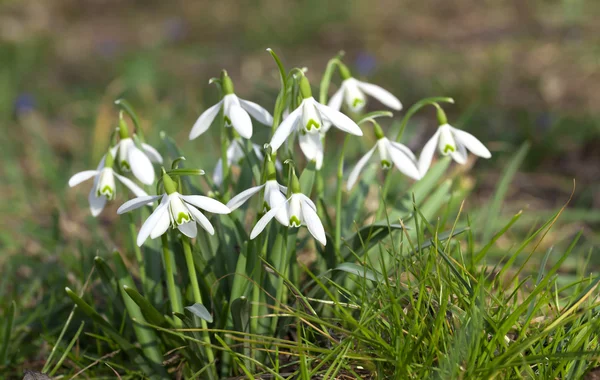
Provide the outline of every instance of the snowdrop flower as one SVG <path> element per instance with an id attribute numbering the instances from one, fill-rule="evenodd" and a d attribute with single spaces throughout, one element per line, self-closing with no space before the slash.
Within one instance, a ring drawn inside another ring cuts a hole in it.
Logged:
<path id="1" fill-rule="evenodd" d="M 216 104 L 204 111 L 196 121 L 189 135 L 189 139 L 192 140 L 204 133 L 210 126 L 215 118 L 223 107 L 223 114 L 225 127 L 233 127 L 243 138 L 251 138 L 253 131 L 252 123 L 250 116 L 254 117 L 259 123 L 269 126 L 273 124 L 273 118 L 269 112 L 257 104 L 237 97 L 234 92 L 233 82 L 224 69 L 221 76 L 221 84 L 224 95 L 223 99 Z"/>
<path id="2" fill-rule="evenodd" d="M 149 237 L 153 239 L 164 234 L 170 226 L 177 229 L 186 236 L 193 238 L 197 236 L 197 228 L 196 223 L 212 235 L 214 234 L 214 228 L 208 219 L 199 209 L 218 214 L 227 214 L 231 212 L 228 207 L 216 200 L 205 196 L 195 195 L 182 195 L 177 192 L 175 184 L 168 174 L 165 173 L 163 168 L 163 182 L 165 193 L 157 196 L 141 196 L 125 203 L 116 211 L 119 215 L 141 207 L 149 203 L 161 199 L 159 206 L 158 206 L 143 224 L 138 234 L 137 241 L 137 245 L 141 246 Z"/>
<path id="3" fill-rule="evenodd" d="M 419 159 L 419 170 L 422 175 L 426 173 L 431 164 L 434 153 L 437 147 L 439 153 L 445 156 L 450 155 L 454 161 L 462 165 L 466 163 L 467 155 L 467 149 L 476 155 L 486 159 L 491 157 L 490 151 L 475 137 L 468 133 L 453 127 L 447 123 L 446 115 L 438 105 L 438 119 L 440 126 L 436 132 L 432 137 L 425 145 Z"/>
<path id="4" fill-rule="evenodd" d="M 390 108 L 398 111 L 402 109 L 402 104 L 393 94 L 379 86 L 372 84 L 360 81 L 352 77 L 348 68 L 340 62 L 338 66 L 340 70 L 340 74 L 343 80 L 341 85 L 337 92 L 333 95 L 327 105 L 336 110 L 340 110 L 344 101 L 348 109 L 354 112 L 359 112 L 366 106 L 366 94 L 376 99 L 386 106 Z"/>
<path id="5" fill-rule="evenodd" d="M 359 126 L 347 116 L 327 106 L 320 104 L 313 98 L 308 79 L 303 75 L 300 81 L 300 90 L 303 100 L 299 107 L 290 113 L 288 117 L 284 119 L 275 132 L 270 143 L 273 151 L 277 150 L 283 143 L 294 131 L 298 131 L 301 149 L 308 159 L 322 162 L 323 149 L 321 139 L 321 131 L 325 121 L 329 122 L 341 130 L 354 135 L 361 136 L 363 134 Z"/>
<path id="6" fill-rule="evenodd" d="M 271 161 L 267 161 L 267 165 L 266 169 L 267 173 L 267 179 L 264 184 L 247 189 L 234 197 L 227 203 L 227 207 L 233 212 L 261 190 L 264 189 L 264 201 L 261 212 L 266 213 L 274 208 L 278 208 L 278 212 L 276 212 L 274 216 L 280 223 L 285 225 L 289 221 L 287 211 L 285 207 L 278 207 L 285 203 L 286 201 L 285 193 L 287 193 L 287 188 L 277 183 L 275 166 Z"/>
<path id="7" fill-rule="evenodd" d="M 244 142 L 239 136 L 233 138 L 228 147 L 226 153 L 228 166 L 236 165 L 240 165 L 242 161 L 246 156 L 244 149 Z M 223 180 L 223 169 L 222 160 L 220 157 L 215 167 L 213 174 L 213 182 L 218 186 L 220 186 Z M 261 148 L 262 147 L 257 144 L 252 143 L 252 150 L 261 162 L 264 158 Z M 276 166 L 278 170 L 281 170 L 281 162 L 276 161 Z"/>
<path id="8" fill-rule="evenodd" d="M 94 217 L 98 216 L 102 211 L 107 201 L 115 199 L 116 194 L 115 177 L 124 185 L 132 191 L 136 196 L 141 197 L 147 196 L 147 193 L 143 190 L 131 180 L 116 173 L 113 171 L 114 158 L 110 150 L 105 157 L 100 163 L 96 170 L 88 170 L 80 172 L 72 176 L 68 182 L 69 186 L 73 187 L 91 178 L 94 178 L 93 185 L 88 197 L 91 212 Z"/>
<path id="9" fill-rule="evenodd" d="M 410 149 L 402 144 L 392 141 L 385 137 L 381 128 L 373 119 L 372 121 L 375 127 L 375 134 L 378 139 L 376 145 L 365 154 L 358 162 L 350 174 L 347 184 L 348 191 L 353 187 L 364 168 L 376 150 L 378 151 L 379 159 L 382 169 L 386 170 L 391 168 L 392 164 L 398 168 L 402 173 L 418 181 L 422 177 L 417 166 L 417 159 Z"/>
<path id="10" fill-rule="evenodd" d="M 141 150 L 137 147 L 133 139 L 129 135 L 127 126 L 121 114 L 119 128 L 120 141 L 111 150 L 112 155 L 117 158 L 117 162 L 122 172 L 132 172 L 135 177 L 141 182 L 146 185 L 150 185 L 154 183 L 155 178 L 155 174 L 152 162 L 162 164 L 162 157 L 158 151 L 148 144 L 141 143 Z"/>
<path id="11" fill-rule="evenodd" d="M 323 225 L 316 212 L 316 206 L 309 198 L 300 192 L 300 187 L 298 179 L 294 173 L 291 180 L 291 187 L 292 193 L 291 197 L 281 204 L 270 209 L 256 224 L 250 234 L 250 239 L 253 239 L 260 234 L 271 220 L 275 217 L 283 226 L 300 228 L 299 227 L 305 225 L 313 237 L 324 245 L 326 245 L 326 237 Z M 281 221 L 277 215 L 284 209 L 288 217 L 285 221 Z"/>

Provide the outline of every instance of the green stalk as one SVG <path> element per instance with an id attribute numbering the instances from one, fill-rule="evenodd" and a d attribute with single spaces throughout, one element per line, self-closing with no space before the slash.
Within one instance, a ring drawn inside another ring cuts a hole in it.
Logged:
<path id="1" fill-rule="evenodd" d="M 336 191 L 335 208 L 336 212 L 335 219 L 334 246 L 336 254 L 340 257 L 341 243 L 341 234 L 342 198 L 343 179 L 344 161 L 345 150 L 347 145 L 348 137 L 346 134 L 339 159 L 337 174 L 337 184 Z"/>
<path id="2" fill-rule="evenodd" d="M 174 258 L 169 245 L 169 244 L 166 232 L 161 237 L 163 256 L 163 263 L 165 267 L 165 271 L 167 283 L 167 288 L 171 305 L 172 312 L 183 313 L 183 309 L 180 297 L 181 293 L 179 288 L 175 282 L 175 277 Z M 178 318 L 174 318 L 175 327 L 181 327 L 183 322 Z"/>
<path id="3" fill-rule="evenodd" d="M 143 257 L 140 247 L 136 244 L 137 230 L 136 225 L 134 220 L 133 213 L 128 213 L 129 221 L 129 231 L 132 245 L 134 249 L 135 256 L 138 263 L 139 269 L 140 278 L 142 285 L 142 287 L 147 294 L 152 290 L 148 285 L 147 280 L 145 263 Z"/>
<path id="4" fill-rule="evenodd" d="M 200 289 L 198 283 L 197 275 L 192 252 L 189 238 L 186 236 L 182 236 L 182 241 L 185 259 L 192 288 L 193 295 L 195 303 L 203 304 Z M 200 318 L 201 322 L 201 326 L 204 331 L 203 334 L 203 340 L 206 344 L 205 351 L 206 349 L 206 355 L 209 363 L 213 363 L 211 366 L 211 378 L 217 378 L 216 372 L 216 368 L 214 364 L 214 354 L 211 345 L 211 340 L 209 335 L 207 322 L 203 319 Z"/>
<path id="5" fill-rule="evenodd" d="M 284 278 L 287 274 L 289 266 L 289 261 L 287 249 L 288 228 L 284 227 L 283 231 L 277 236 L 275 246 L 280 248 L 276 251 L 275 262 L 273 263 L 275 268 L 278 273 L 276 292 L 276 301 L 275 305 L 276 307 L 283 303 L 283 299 L 285 295 L 283 283 L 284 283 Z M 270 336 L 275 336 L 278 319 L 276 316 L 271 319 Z M 277 310 L 273 310 L 274 313 L 277 313 Z"/>

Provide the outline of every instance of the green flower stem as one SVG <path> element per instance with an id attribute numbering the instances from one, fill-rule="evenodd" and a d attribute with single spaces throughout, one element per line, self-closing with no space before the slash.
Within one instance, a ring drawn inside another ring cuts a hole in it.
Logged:
<path id="1" fill-rule="evenodd" d="M 175 269 L 174 267 L 175 261 L 168 242 L 167 234 L 166 233 L 161 236 L 161 240 L 163 253 L 163 263 L 165 267 L 165 271 L 167 283 L 167 289 L 171 305 L 172 311 L 183 314 L 183 309 L 180 297 L 181 292 L 175 281 Z M 182 326 L 181 320 L 178 318 L 174 318 L 174 323 L 177 328 Z"/>
<path id="2" fill-rule="evenodd" d="M 275 307 L 279 307 L 283 303 L 286 292 L 284 292 L 284 279 L 287 275 L 289 266 L 289 259 L 287 250 L 288 244 L 288 228 L 284 227 L 276 239 L 275 246 L 275 255 L 273 264 L 275 269 L 278 273 L 276 290 Z M 271 317 L 270 336 L 274 336 L 276 332 L 278 317 Z M 273 313 L 277 314 L 277 310 L 273 310 Z"/>
<path id="3" fill-rule="evenodd" d="M 131 243 L 134 249 L 135 256 L 138 263 L 139 269 L 140 278 L 144 291 L 148 292 L 152 289 L 148 286 L 146 273 L 146 269 L 141 249 L 137 244 L 136 240 L 137 234 L 137 230 L 133 215 L 133 213 L 128 213 L 129 221 L 129 231 L 131 239 Z"/>
<path id="4" fill-rule="evenodd" d="M 334 246 L 336 254 L 339 258 L 341 249 L 341 229 L 342 225 L 341 221 L 342 213 L 342 197 L 344 161 L 345 150 L 347 145 L 348 136 L 346 136 L 343 144 L 338 163 L 337 176 L 337 182 L 335 204 L 335 208 L 336 212 L 335 219 Z"/>
<path id="5" fill-rule="evenodd" d="M 192 288 L 193 295 L 195 303 L 203 304 L 202 297 L 200 290 L 190 242 L 189 238 L 186 236 L 182 236 L 182 241 L 185 259 Z M 211 366 L 211 371 L 214 379 L 216 377 L 216 368 L 214 364 L 214 354 L 211 345 L 211 340 L 209 335 L 207 322 L 203 319 L 201 319 L 201 326 L 204 331 L 203 335 L 203 339 L 206 344 L 205 348 L 208 361 L 213 364 Z"/>

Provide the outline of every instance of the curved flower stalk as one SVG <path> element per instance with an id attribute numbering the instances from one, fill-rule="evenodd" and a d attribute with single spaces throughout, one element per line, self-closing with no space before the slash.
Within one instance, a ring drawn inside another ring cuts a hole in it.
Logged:
<path id="1" fill-rule="evenodd" d="M 303 152 L 309 160 L 322 161 L 323 149 L 321 139 L 321 135 L 324 125 L 324 121 L 329 122 L 341 130 L 348 133 L 359 136 L 363 135 L 362 131 L 358 125 L 347 116 L 327 106 L 320 104 L 313 98 L 308 79 L 303 75 L 300 81 L 300 92 L 303 98 L 302 103 L 286 117 L 276 130 L 271 140 L 270 144 L 273 150 L 277 150 L 290 135 L 295 131 L 299 132 L 300 145 Z"/>
<path id="2" fill-rule="evenodd" d="M 244 142 L 239 136 L 233 138 L 228 146 L 226 154 L 227 156 L 227 166 L 229 167 L 233 165 L 240 165 L 242 161 L 246 156 L 244 149 Z M 223 177 L 223 162 L 221 158 L 219 158 L 213 172 L 213 182 L 218 186 L 222 185 Z M 252 143 L 252 150 L 261 162 L 264 158 L 261 147 L 257 144 Z M 281 163 L 277 160 L 275 164 L 278 171 L 282 169 Z"/>
<path id="3" fill-rule="evenodd" d="M 311 199 L 300 192 L 300 185 L 297 176 L 293 172 L 291 182 L 292 196 L 277 206 L 271 208 L 256 224 L 250 234 L 250 239 L 256 238 L 274 217 L 284 226 L 298 228 L 302 226 L 306 226 L 313 237 L 322 244 L 326 246 L 326 237 L 323 225 L 316 212 L 316 206 Z M 288 217 L 282 221 L 278 216 L 283 209 Z"/>
<path id="4" fill-rule="evenodd" d="M 263 189 L 264 189 L 264 201 L 261 212 L 266 213 L 272 209 L 278 207 L 286 202 L 285 194 L 287 191 L 287 187 L 279 184 L 276 179 L 276 169 L 272 161 L 267 161 L 267 165 L 266 169 L 267 175 L 267 179 L 264 184 L 250 188 L 240 193 L 234 197 L 227 203 L 227 207 L 232 211 L 236 210 L 246 202 L 254 195 Z M 287 223 L 288 219 L 287 209 L 281 207 L 275 215 L 278 221 L 283 224 Z"/>
<path id="5" fill-rule="evenodd" d="M 128 128 L 121 114 L 120 118 L 119 129 L 120 140 L 111 150 L 112 155 L 117 158 L 118 165 L 122 172 L 132 172 L 135 177 L 141 182 L 146 185 L 154 184 L 155 176 L 154 168 L 152 162 L 162 164 L 163 160 L 159 152 L 151 146 L 141 142 L 141 150 L 137 147 L 132 137 L 129 136 Z"/>
<path id="6" fill-rule="evenodd" d="M 387 170 L 391 168 L 393 163 L 402 173 L 416 180 L 422 179 L 422 173 L 419 172 L 417 160 L 412 151 L 404 145 L 390 140 L 386 138 L 378 123 L 371 119 L 375 127 L 375 134 L 378 140 L 374 147 L 369 150 L 357 163 L 350 173 L 347 184 L 348 191 L 353 187 L 365 166 L 369 161 L 377 149 L 380 164 L 383 170 Z"/>
<path id="7" fill-rule="evenodd" d="M 141 196 L 126 202 L 116 211 L 119 215 L 141 207 L 151 202 L 161 199 L 160 204 L 142 225 L 137 238 L 137 245 L 141 247 L 148 237 L 153 239 L 164 234 L 170 226 L 177 229 L 183 234 L 191 238 L 197 237 L 197 223 L 213 236 L 215 230 L 207 217 L 199 209 L 218 214 L 230 214 L 229 208 L 217 200 L 205 196 L 195 195 L 182 195 L 177 192 L 175 184 L 168 174 L 163 170 L 163 183 L 165 190 L 165 194 L 154 196 Z"/>
<path id="8" fill-rule="evenodd" d="M 450 155 L 454 161 L 462 165 L 466 163 L 467 157 L 467 150 L 478 156 L 486 159 L 491 157 L 490 151 L 475 137 L 471 134 L 453 127 L 447 123 L 447 118 L 442 108 L 436 105 L 438 112 L 438 119 L 440 126 L 436 132 L 425 145 L 419 158 L 419 170 L 422 175 L 426 173 L 431 164 L 433 156 L 437 147 L 439 153 L 445 156 Z"/>
<path id="9" fill-rule="evenodd" d="M 340 110 L 343 102 L 345 103 L 348 109 L 354 112 L 359 112 L 364 108 L 367 102 L 366 94 L 373 97 L 386 106 L 390 108 L 398 111 L 402 109 L 402 104 L 393 94 L 379 86 L 365 82 L 360 81 L 352 77 L 350 72 L 346 65 L 340 62 L 338 64 L 343 82 L 340 87 L 330 99 L 328 106 L 335 110 Z"/>
<path id="10" fill-rule="evenodd" d="M 77 173 L 70 178 L 68 182 L 69 186 L 73 187 L 91 178 L 94 178 L 93 185 L 88 197 L 91 214 L 95 217 L 101 213 L 104 208 L 107 201 L 115 199 L 116 195 L 115 177 L 138 197 L 146 197 L 148 194 L 132 181 L 129 179 L 114 172 L 113 168 L 114 162 L 113 154 L 109 151 L 101 162 L 96 170 L 88 170 Z"/>
<path id="11" fill-rule="evenodd" d="M 223 69 L 221 76 L 221 84 L 224 96 L 223 99 L 203 112 L 199 117 L 192 128 L 189 135 L 189 139 L 193 140 L 208 130 L 213 121 L 223 107 L 224 127 L 233 127 L 237 132 L 241 136 L 248 139 L 252 137 L 253 131 L 252 122 L 250 116 L 254 117 L 257 121 L 264 125 L 271 126 L 273 122 L 273 117 L 266 109 L 255 103 L 240 98 L 235 95 L 232 80 Z"/>

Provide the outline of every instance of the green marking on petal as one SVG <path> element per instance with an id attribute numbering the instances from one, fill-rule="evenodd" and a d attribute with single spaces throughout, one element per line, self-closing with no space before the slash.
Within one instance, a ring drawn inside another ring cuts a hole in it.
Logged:
<path id="1" fill-rule="evenodd" d="M 390 169 L 392 165 L 391 162 L 390 162 L 386 160 L 381 160 L 381 165 L 382 169 L 386 170 Z"/>
<path id="2" fill-rule="evenodd" d="M 305 128 L 308 131 L 310 131 L 313 126 L 314 126 L 317 131 L 320 127 L 320 124 L 313 119 L 310 119 L 307 124 Z"/>
<path id="3" fill-rule="evenodd" d="M 120 162 L 120 168 L 124 171 L 131 171 L 131 168 L 128 162 L 124 160 Z"/>
<path id="4" fill-rule="evenodd" d="M 263 207 L 262 212 L 265 213 L 269 211 L 270 209 L 270 208 L 267 202 L 265 200 L 263 203 Z"/>
<path id="5" fill-rule="evenodd" d="M 224 116 L 224 121 L 226 126 L 228 126 L 232 125 L 231 121 L 228 116 Z"/>
<path id="6" fill-rule="evenodd" d="M 99 197 L 103 195 L 104 196 L 109 200 L 110 200 L 114 199 L 115 195 L 114 189 L 108 185 L 106 185 L 101 189 L 97 190 L 97 196 Z"/>
<path id="7" fill-rule="evenodd" d="M 362 99 L 356 98 L 354 99 L 352 104 L 353 108 L 357 108 L 359 105 L 364 103 L 364 101 Z"/>
<path id="8" fill-rule="evenodd" d="M 455 147 L 451 146 L 453 145 L 447 144 L 446 145 L 444 148 L 443 152 L 444 154 L 448 154 L 449 150 L 451 152 L 455 152 Z"/>
<path id="9" fill-rule="evenodd" d="M 290 228 L 291 227 L 299 227 L 301 226 L 301 222 L 300 222 L 299 218 L 294 215 L 292 215 L 289 221 Z"/>
<path id="10" fill-rule="evenodd" d="M 190 215 L 184 212 L 180 212 L 177 217 L 176 220 L 177 224 L 180 225 L 184 223 L 185 222 L 189 222 L 191 219 Z"/>

